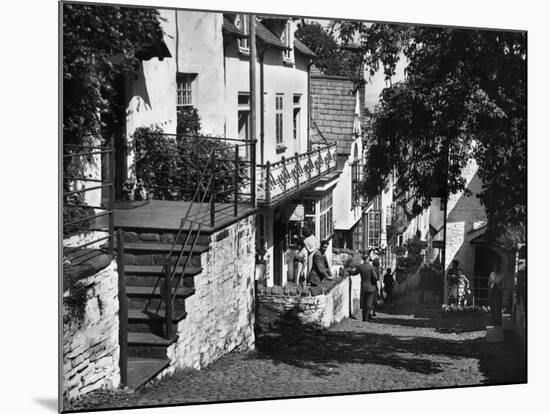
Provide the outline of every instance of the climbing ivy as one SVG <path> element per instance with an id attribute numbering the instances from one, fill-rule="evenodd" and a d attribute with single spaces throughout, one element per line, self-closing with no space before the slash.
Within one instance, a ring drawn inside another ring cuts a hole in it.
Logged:
<path id="1" fill-rule="evenodd" d="M 80 325 L 84 320 L 87 301 L 87 288 L 73 276 L 68 275 L 65 280 L 65 285 L 68 295 L 63 297 L 63 302 L 64 306 L 67 311 L 63 316 L 63 323 L 75 322 Z"/>

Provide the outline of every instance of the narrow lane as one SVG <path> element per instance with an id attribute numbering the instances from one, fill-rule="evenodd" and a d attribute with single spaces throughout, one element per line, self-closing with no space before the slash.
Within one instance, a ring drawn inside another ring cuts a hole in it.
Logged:
<path id="1" fill-rule="evenodd" d="M 246 353 L 233 353 L 222 358 L 204 370 L 185 370 L 133 394 L 121 392 L 98 392 L 85 397 L 75 408 L 90 408 L 192 403 L 211 401 L 250 400 L 291 396 L 322 395 L 363 392 L 525 382 L 525 377 L 513 337 L 508 335 L 504 344 L 488 344 L 485 340 L 485 327 L 489 316 L 485 314 L 444 318 L 439 309 L 430 309 L 423 305 L 402 303 L 393 308 L 379 310 L 375 322 L 366 323 L 356 319 L 347 319 L 325 331 L 313 331 L 300 326 L 286 326 L 280 334 L 266 335 L 257 339 L 257 351 Z"/>

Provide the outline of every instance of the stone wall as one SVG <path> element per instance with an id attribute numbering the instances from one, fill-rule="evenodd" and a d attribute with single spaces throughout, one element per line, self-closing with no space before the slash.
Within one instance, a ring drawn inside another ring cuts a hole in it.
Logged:
<path id="1" fill-rule="evenodd" d="M 68 318 L 68 307 L 64 306 L 63 338 L 62 342 L 63 350 L 63 397 L 67 399 L 73 399 L 97 389 L 102 388 L 110 389 L 117 388 L 120 382 L 119 358 L 118 277 L 116 264 L 113 260 L 109 265 L 101 270 L 77 281 L 86 288 L 87 298 L 84 318 L 81 322 Z M 69 295 L 68 291 L 63 294 L 64 299 Z"/>
<path id="2" fill-rule="evenodd" d="M 395 284 L 394 293 L 395 297 L 405 296 L 407 294 L 420 287 L 420 271 L 422 267 L 421 265 L 414 273 L 405 273 L 397 276 L 397 280 Z"/>
<path id="3" fill-rule="evenodd" d="M 77 247 L 94 241 L 108 236 L 108 232 L 92 231 L 84 231 L 65 236 L 63 240 L 63 247 Z M 105 244 L 108 242 L 106 240 L 102 240 L 97 243 L 90 244 L 85 247 L 90 249 L 95 248 L 99 248 L 101 244 Z"/>
<path id="4" fill-rule="evenodd" d="M 289 323 L 309 325 L 326 328 L 350 315 L 350 296 L 351 298 L 351 312 L 354 313 L 359 307 L 359 298 L 360 280 L 359 276 L 345 276 L 332 283 L 332 286 L 325 288 L 321 287 L 302 290 L 301 288 L 282 288 L 277 286 L 258 290 L 258 314 L 257 326 L 260 332 L 275 330 L 282 324 Z"/>
<path id="5" fill-rule="evenodd" d="M 179 338 L 177 342 L 168 348 L 168 356 L 171 360 L 170 366 L 162 375 L 173 372 L 178 368 L 202 368 L 235 349 L 246 350 L 254 348 L 254 288 L 255 252 L 255 216 L 251 215 L 211 235 L 210 249 L 201 255 L 202 272 L 194 277 L 196 293 L 186 300 L 187 317 L 178 324 L 177 331 Z"/>

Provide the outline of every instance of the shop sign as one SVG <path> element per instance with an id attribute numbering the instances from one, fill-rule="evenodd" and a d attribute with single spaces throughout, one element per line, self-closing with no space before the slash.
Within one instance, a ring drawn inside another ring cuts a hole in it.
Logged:
<path id="1" fill-rule="evenodd" d="M 303 221 L 305 217 L 305 212 L 304 205 L 302 204 L 289 204 L 288 206 L 287 204 L 287 209 L 286 214 L 287 212 L 288 221 Z"/>

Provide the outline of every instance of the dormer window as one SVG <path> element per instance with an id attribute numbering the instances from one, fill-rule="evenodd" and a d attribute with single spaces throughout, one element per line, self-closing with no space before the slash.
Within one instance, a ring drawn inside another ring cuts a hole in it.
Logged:
<path id="1" fill-rule="evenodd" d="M 243 32 L 247 37 L 238 39 L 239 51 L 242 53 L 249 54 L 249 40 L 248 38 L 249 32 L 250 16 L 246 14 L 237 14 L 235 21 L 235 26 Z"/>
<path id="2" fill-rule="evenodd" d="M 286 25 L 282 33 L 281 38 L 282 43 L 285 45 L 287 49 L 283 50 L 283 61 L 287 63 L 292 63 L 292 26 L 290 20 L 289 20 Z"/>

